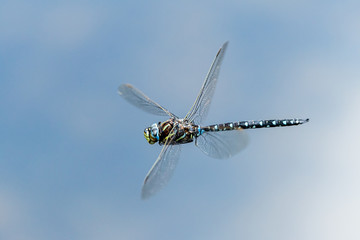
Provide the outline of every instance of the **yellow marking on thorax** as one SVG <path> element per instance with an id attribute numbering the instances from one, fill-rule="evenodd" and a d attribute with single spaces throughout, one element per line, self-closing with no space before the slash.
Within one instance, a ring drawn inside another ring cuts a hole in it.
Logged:
<path id="1" fill-rule="evenodd" d="M 186 137 L 186 133 L 185 133 L 180 137 L 175 140 L 178 141 Z"/>
<path id="2" fill-rule="evenodd" d="M 164 139 L 166 142 L 168 138 L 174 136 L 175 134 L 173 131 L 165 137 Z"/>
<path id="3" fill-rule="evenodd" d="M 167 128 L 171 125 L 168 123 L 164 126 L 163 131 L 167 130 L 165 129 Z"/>

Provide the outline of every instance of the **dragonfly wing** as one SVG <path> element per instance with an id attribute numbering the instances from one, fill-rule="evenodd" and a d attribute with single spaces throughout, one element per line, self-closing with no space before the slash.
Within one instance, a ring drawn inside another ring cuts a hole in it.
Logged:
<path id="1" fill-rule="evenodd" d="M 174 139 L 168 139 L 168 140 L 163 147 L 157 159 L 150 170 L 145 178 L 144 183 L 142 189 L 142 199 L 146 199 L 153 195 L 167 184 L 173 173 L 176 166 L 178 162 L 181 150 L 181 145 L 171 145 L 171 141 Z"/>
<path id="2" fill-rule="evenodd" d="M 171 117 L 175 117 L 178 118 L 174 114 L 168 111 L 168 110 L 152 100 L 139 90 L 137 89 L 133 86 L 129 84 L 123 84 L 119 86 L 118 91 L 121 96 L 130 103 L 135 106 L 149 113 L 162 116 L 166 116 L 167 115 Z"/>
<path id="3" fill-rule="evenodd" d="M 206 154 L 214 158 L 223 159 L 228 158 L 236 154 L 247 146 L 248 140 L 248 136 L 244 130 L 233 130 L 231 131 L 207 132 L 204 133 L 197 138 L 195 144 L 198 147 Z"/>
<path id="4" fill-rule="evenodd" d="M 186 116 L 185 119 L 197 124 L 200 124 L 207 115 L 208 110 L 213 96 L 220 70 L 221 65 L 228 43 L 229 42 L 225 42 L 220 49 L 217 54 L 212 64 L 203 84 L 199 94 L 192 107 Z"/>

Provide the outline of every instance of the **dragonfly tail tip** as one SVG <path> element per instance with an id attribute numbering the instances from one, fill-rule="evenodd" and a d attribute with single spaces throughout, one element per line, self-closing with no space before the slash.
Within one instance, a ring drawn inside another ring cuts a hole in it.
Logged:
<path id="1" fill-rule="evenodd" d="M 305 123 L 309 122 L 309 118 L 305 118 L 307 119 L 302 119 L 301 123 L 303 123 L 301 124 Z"/>

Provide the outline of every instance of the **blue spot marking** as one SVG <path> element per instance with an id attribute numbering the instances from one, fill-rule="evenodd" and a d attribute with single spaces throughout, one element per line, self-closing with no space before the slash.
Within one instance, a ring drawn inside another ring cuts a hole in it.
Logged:
<path id="1" fill-rule="evenodd" d="M 204 130 L 200 127 L 198 127 L 198 135 L 201 136 L 199 135 L 203 134 Z"/>
<path id="2" fill-rule="evenodd" d="M 158 131 L 155 137 L 152 131 L 151 134 L 152 137 L 157 139 L 158 140 L 159 140 L 159 136 Z"/>

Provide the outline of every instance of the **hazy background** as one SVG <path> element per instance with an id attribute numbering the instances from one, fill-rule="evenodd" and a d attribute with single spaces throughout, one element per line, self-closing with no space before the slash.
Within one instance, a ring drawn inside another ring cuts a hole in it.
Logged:
<path id="1" fill-rule="evenodd" d="M 277 239 L 360 239 L 360 141 L 360 80 L 360 26 L 360 1 L 183 1 L 179 3 L 164 1 L 45 1 L 6 0 L 1 2 L 0 13 L 0 239 L 12 240 L 109 239 Z M 244 151 L 231 159 L 222 161 L 209 158 L 193 145 L 184 146 L 178 167 L 168 186 L 147 202 L 140 199 L 141 186 L 145 176 L 161 149 L 158 145 L 150 146 L 143 137 L 143 129 L 154 122 L 166 120 L 134 108 L 117 94 L 117 87 L 123 83 L 131 83 L 179 116 L 184 116 L 194 101 L 210 65 L 221 44 L 230 41 L 211 108 L 206 123 L 211 124 L 231 121 L 297 117 L 310 119 L 309 124 L 288 128 L 249 130 L 250 144 Z"/>

